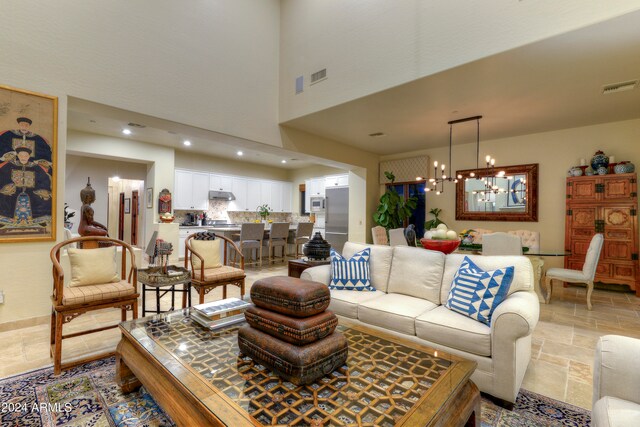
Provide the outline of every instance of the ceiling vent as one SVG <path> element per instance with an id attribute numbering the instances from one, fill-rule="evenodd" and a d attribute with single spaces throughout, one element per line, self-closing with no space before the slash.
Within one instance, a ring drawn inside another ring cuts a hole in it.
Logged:
<path id="1" fill-rule="evenodd" d="M 368 135 L 371 137 L 381 137 L 386 136 L 386 134 L 382 132 L 375 132 L 377 133 L 372 133 Z"/>
<path id="2" fill-rule="evenodd" d="M 611 84 L 605 85 L 602 90 L 602 94 L 607 94 L 625 91 L 631 90 L 635 89 L 638 84 L 638 80 L 633 80 L 629 81 Z"/>
<path id="3" fill-rule="evenodd" d="M 312 74 L 311 75 L 310 84 L 313 84 L 321 81 L 327 79 L 327 72 L 326 68 L 321 70 L 320 70 Z"/>
<path id="4" fill-rule="evenodd" d="M 146 128 L 146 125 L 139 124 L 137 123 L 129 122 L 128 125 L 129 127 L 140 128 Z"/>

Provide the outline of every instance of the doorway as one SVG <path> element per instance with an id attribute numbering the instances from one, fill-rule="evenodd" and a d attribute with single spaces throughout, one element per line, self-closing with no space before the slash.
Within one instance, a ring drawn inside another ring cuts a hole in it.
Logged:
<path id="1" fill-rule="evenodd" d="M 140 200 L 139 196 L 144 190 L 144 181 L 140 180 L 120 179 L 109 178 L 108 186 L 109 200 L 107 228 L 110 236 L 114 236 L 134 246 L 138 246 L 144 239 L 141 228 L 141 224 L 144 224 L 144 208 L 142 211 L 139 206 Z"/>

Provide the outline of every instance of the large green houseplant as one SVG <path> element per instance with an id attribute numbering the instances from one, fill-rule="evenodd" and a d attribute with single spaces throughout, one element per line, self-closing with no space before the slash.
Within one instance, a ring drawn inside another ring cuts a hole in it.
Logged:
<path id="1" fill-rule="evenodd" d="M 389 186 L 380 199 L 380 203 L 376 211 L 373 216 L 374 222 L 388 230 L 391 229 L 403 227 L 404 220 L 410 217 L 417 205 L 417 197 L 411 196 L 406 200 L 400 195 L 397 192 L 393 186 Z M 395 178 L 392 172 L 384 171 L 385 175 L 393 185 Z"/>

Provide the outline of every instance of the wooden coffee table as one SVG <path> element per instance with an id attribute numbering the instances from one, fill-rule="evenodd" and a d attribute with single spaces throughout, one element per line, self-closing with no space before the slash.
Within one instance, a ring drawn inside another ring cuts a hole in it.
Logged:
<path id="1" fill-rule="evenodd" d="M 476 386 L 469 379 L 475 368 L 476 363 L 376 330 L 342 319 L 337 329 L 349 339 L 349 354 L 346 364 L 329 375 L 308 386 L 296 386 L 281 379 L 239 352 L 237 344 L 237 325 L 211 332 L 189 319 L 189 308 L 178 311 L 120 323 L 123 336 L 117 348 L 116 378 L 123 391 L 130 392 L 143 385 L 179 426 L 221 426 L 299 425 L 316 426 L 341 425 L 376 426 L 433 426 L 480 425 L 480 395 Z"/>

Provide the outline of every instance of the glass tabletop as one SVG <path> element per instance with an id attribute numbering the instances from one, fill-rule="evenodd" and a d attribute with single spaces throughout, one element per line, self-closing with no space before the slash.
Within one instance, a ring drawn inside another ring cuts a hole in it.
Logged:
<path id="1" fill-rule="evenodd" d="M 532 249 L 523 246 L 523 255 L 528 256 L 536 256 L 541 257 L 545 256 L 554 257 L 562 257 L 571 255 L 571 251 L 562 250 L 558 250 Z M 461 244 L 456 251 L 465 252 L 470 252 L 476 254 L 482 254 L 482 244 Z"/>
<path id="2" fill-rule="evenodd" d="M 209 392 L 195 391 L 196 397 L 224 422 L 224 411 L 210 404 L 210 394 L 224 394 L 226 401 L 238 406 L 263 425 L 301 425 L 317 419 L 323 425 L 353 424 L 367 426 L 386 426 L 403 425 L 410 417 L 414 417 L 415 407 L 424 405 L 421 417 L 432 417 L 446 402 L 446 397 L 466 381 L 475 368 L 475 363 L 373 330 L 341 320 L 336 332 L 344 334 L 349 344 L 348 358 L 343 366 L 312 384 L 299 386 L 283 380 L 268 369 L 239 352 L 237 340 L 238 324 L 211 332 L 190 319 L 188 309 L 120 323 L 124 334 L 134 339 L 161 363 L 168 365 L 179 362 L 209 386 Z M 185 387 L 190 382 L 179 379 Z M 171 356 L 171 360 L 166 360 L 167 351 Z M 166 356 L 157 357 L 156 352 Z"/>

